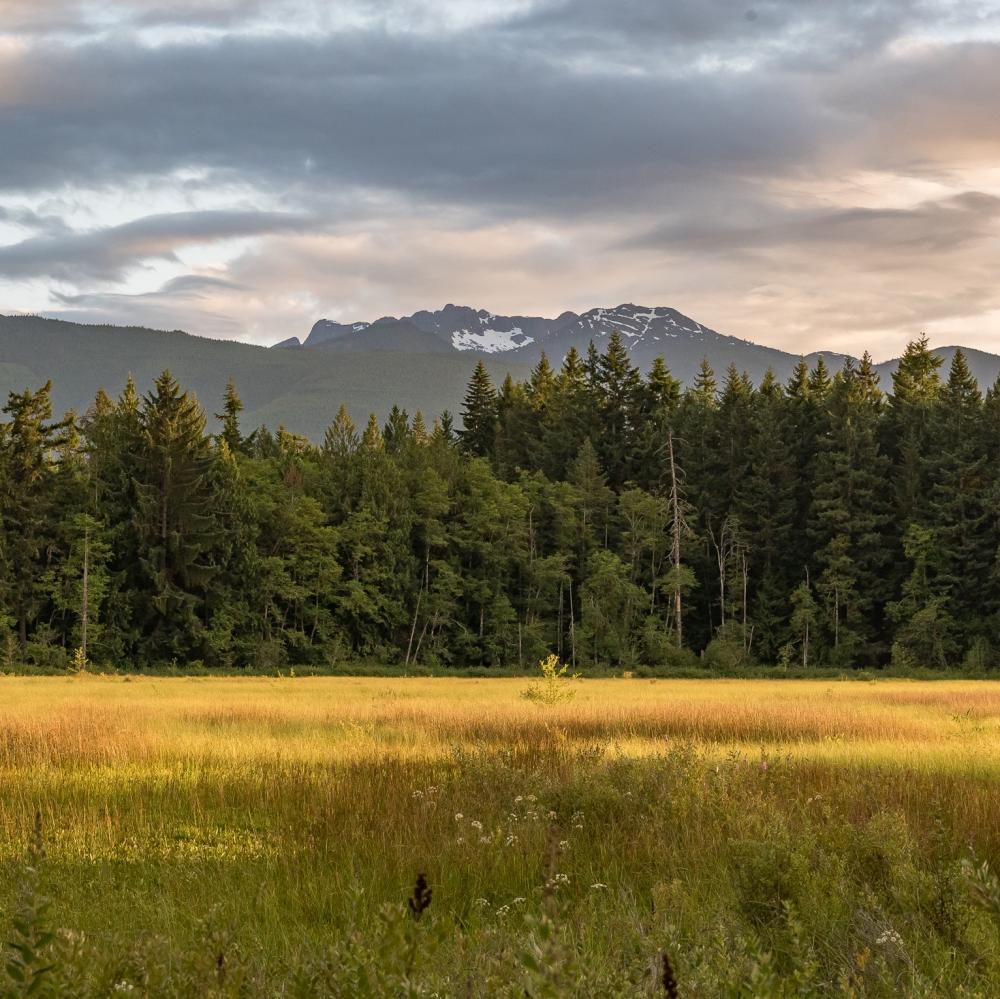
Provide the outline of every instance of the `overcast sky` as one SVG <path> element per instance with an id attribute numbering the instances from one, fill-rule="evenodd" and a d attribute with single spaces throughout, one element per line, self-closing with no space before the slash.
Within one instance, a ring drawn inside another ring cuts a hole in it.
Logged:
<path id="1" fill-rule="evenodd" d="M 0 310 L 163 327 L 263 343 L 306 333 L 316 319 L 359 320 L 458 303 L 505 313 L 548 315 L 627 302 L 672 306 L 715 329 L 795 351 L 823 348 L 891 356 L 914 334 L 1000 351 L 1000 0 L 476 0 L 115 0 L 0 0 Z"/>

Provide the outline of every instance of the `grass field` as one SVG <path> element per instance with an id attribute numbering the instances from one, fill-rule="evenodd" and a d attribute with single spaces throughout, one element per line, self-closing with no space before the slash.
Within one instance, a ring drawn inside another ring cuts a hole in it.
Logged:
<path id="1" fill-rule="evenodd" d="M 36 976 L 38 995 L 281 995 L 632 996 L 672 994 L 661 955 L 667 954 L 680 996 L 994 996 L 1000 993 L 1000 888 L 983 864 L 1000 865 L 1000 682 L 586 680 L 573 683 L 574 698 L 551 706 L 524 700 L 524 679 L 137 678 L 132 677 L 0 678 L 0 804 L 7 938 L 24 947 L 7 953 L 11 995 Z M 425 872 L 433 897 L 418 920 L 406 904 L 418 872 Z M 28 865 L 25 852 L 36 814 L 40 812 L 45 857 Z"/>

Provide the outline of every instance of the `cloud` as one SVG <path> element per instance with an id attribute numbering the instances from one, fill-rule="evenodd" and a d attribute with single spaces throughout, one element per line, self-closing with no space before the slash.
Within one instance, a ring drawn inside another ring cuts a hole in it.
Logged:
<path id="1" fill-rule="evenodd" d="M 753 219 L 741 222 L 720 218 L 688 218 L 666 223 L 625 242 L 625 246 L 670 248 L 691 253 L 730 253 L 779 248 L 792 245 L 830 253 L 836 248 L 863 248 L 868 255 L 878 254 L 898 262 L 911 255 L 944 254 L 976 242 L 997 237 L 1000 217 L 1000 197 L 982 192 L 968 191 L 948 197 L 924 201 L 906 208 L 801 209 L 761 203 Z"/>
<path id="2" fill-rule="evenodd" d="M 998 303 L 989 278 L 1000 199 L 1000 125 L 992 95 L 1000 91 L 1000 26 L 995 5 L 927 0 L 621 0 L 355 2 L 136 0 L 115 4 L 7 1 L 0 44 L 1 223 L 30 234 L 0 249 L 0 293 L 11 302 L 131 319 L 267 340 L 304 332 L 319 313 L 359 319 L 462 299 L 498 310 L 549 313 L 630 299 L 676 306 L 714 327 L 798 349 L 873 337 L 898 342 L 921 325 L 992 316 Z M 106 208 L 118 192 L 152 192 L 144 219 Z M 249 240 L 222 260 L 220 242 Z M 52 280 L 61 284 L 57 297 L 36 290 Z M 94 218 L 72 206 L 91 201 Z"/>
<path id="3" fill-rule="evenodd" d="M 39 190 L 66 183 L 110 183 L 190 167 L 236 173 L 267 189 L 329 189 L 346 185 L 378 188 L 425 200 L 466 203 L 496 212 L 579 212 L 647 197 L 684 174 L 774 171 L 809 158 L 824 111 L 791 93 L 780 80 L 719 75 L 697 78 L 573 71 L 551 60 L 549 51 L 501 44 L 491 33 L 455 40 L 352 31 L 317 41 L 303 38 L 238 38 L 211 45 L 189 44 L 147 49 L 109 41 L 79 47 L 43 46 L 20 59 L 12 71 L 23 99 L 0 109 L 0 127 L 19 135 L 0 163 L 0 189 Z M 839 125 L 832 117 L 824 126 L 833 133 Z"/>
<path id="4" fill-rule="evenodd" d="M 95 323 L 129 324 L 168 329 L 179 328 L 193 329 L 207 336 L 240 339 L 244 332 L 242 321 L 218 309 L 219 304 L 230 310 L 232 301 L 247 289 L 226 278 L 203 275 L 182 275 L 166 282 L 155 291 L 137 294 L 106 292 L 69 294 L 53 293 L 57 307 L 50 312 L 54 317 L 76 322 Z"/>
<path id="5" fill-rule="evenodd" d="M 65 230 L 33 236 L 16 243 L 0 247 L 0 275 L 10 278 L 47 276 L 60 281 L 73 282 L 89 279 L 104 281 L 120 280 L 131 268 L 151 259 L 175 261 L 178 247 L 277 232 L 303 230 L 315 224 L 303 216 L 288 213 L 245 211 L 199 211 L 147 216 L 121 225 L 85 232 Z"/>
<path id="6" fill-rule="evenodd" d="M 640 60 L 644 53 L 667 50 L 674 59 L 686 64 L 707 58 L 737 60 L 743 64 L 776 61 L 827 67 L 878 49 L 914 25 L 938 20 L 947 15 L 943 5 L 922 0 L 757 0 L 627 0 L 612 5 L 600 0 L 546 0 L 510 22 L 510 29 L 550 33 L 579 48 L 607 51 L 610 45 L 629 48 Z M 637 49 L 636 44 L 641 38 L 645 49 Z"/>

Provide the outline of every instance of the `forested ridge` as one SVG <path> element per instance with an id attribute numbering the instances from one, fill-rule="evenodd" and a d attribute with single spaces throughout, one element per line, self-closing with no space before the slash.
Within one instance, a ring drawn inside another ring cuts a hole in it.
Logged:
<path id="1" fill-rule="evenodd" d="M 85 415 L 53 419 L 48 386 L 10 395 L 0 432 L 0 660 L 52 666 L 85 659 L 121 666 L 170 664 L 265 668 L 371 660 L 417 666 L 526 665 L 552 651 L 578 666 L 680 666 L 697 662 L 728 669 L 754 662 L 841 666 L 992 666 L 1000 643 L 1000 381 L 982 395 L 960 351 L 945 374 L 923 338 L 910 344 L 884 393 L 868 355 L 836 372 L 801 362 L 786 385 L 769 375 L 757 386 L 732 366 L 719 381 L 707 363 L 685 390 L 659 359 L 644 377 L 616 334 L 603 354 L 571 350 L 558 371 L 543 357 L 527 381 L 494 386 L 481 363 L 469 383 L 460 431 L 447 412 L 430 424 L 395 408 L 383 427 L 373 416 L 362 430 L 342 406 L 319 447 L 290 431 L 241 428 L 239 395 L 232 384 L 221 406 L 222 433 L 209 436 L 201 405 L 165 372 L 143 396 L 131 382 L 116 401 L 101 392 Z"/>

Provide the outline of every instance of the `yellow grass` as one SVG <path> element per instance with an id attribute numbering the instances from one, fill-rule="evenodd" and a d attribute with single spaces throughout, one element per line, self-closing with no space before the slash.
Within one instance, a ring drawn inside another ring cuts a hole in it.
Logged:
<path id="1" fill-rule="evenodd" d="M 691 740 L 714 751 L 765 750 L 817 761 L 865 761 L 1000 775 L 1000 683 L 976 681 L 905 681 L 635 680 L 599 679 L 576 681 L 573 700 L 549 707 L 524 701 L 525 681 L 516 679 L 368 678 L 129 678 L 81 675 L 65 678 L 0 678 L 0 766 L 71 767 L 87 764 L 154 763 L 180 759 L 280 759 L 313 762 L 365 759 L 375 755 L 429 760 L 449 755 L 455 745 L 509 744 L 553 734 L 572 742 L 599 742 L 614 751 L 639 756 L 663 751 L 665 740 Z"/>
<path id="2" fill-rule="evenodd" d="M 829 858 L 824 882 L 866 899 L 851 867 L 839 868 L 838 852 L 867 857 L 888 837 L 886 863 L 925 891 L 921 864 L 937 863 L 936 836 L 945 835 L 949 865 L 969 843 L 995 859 L 1000 842 L 1000 682 L 585 679 L 573 683 L 574 698 L 549 707 L 524 700 L 525 679 L 169 678 L 82 675 L 56 678 L 0 678 L 0 864 L 14 865 L 36 809 L 42 811 L 60 919 L 98 941 L 124 925 L 174 941 L 196 940 L 195 918 L 221 904 L 247 946 L 277 961 L 353 920 L 372 918 L 380 900 L 399 898 L 417 870 L 427 870 L 437 891 L 435 909 L 472 921 L 483 898 L 498 910 L 543 883 L 552 837 L 569 844 L 560 865 L 572 878 L 571 904 L 610 962 L 616 947 L 609 916 L 594 909 L 589 884 L 608 884 L 605 906 L 636 935 L 661 906 L 696 939 L 706 921 L 738 904 L 722 870 L 739 871 L 742 844 L 779 837 L 808 872 L 812 854 Z M 842 905 L 842 947 L 851 948 L 850 920 L 861 900 Z M 468 829 L 473 815 L 491 837 L 484 847 Z M 913 926 L 914 940 L 930 932 L 922 922 Z M 537 810 L 516 802 L 535 793 Z"/>

